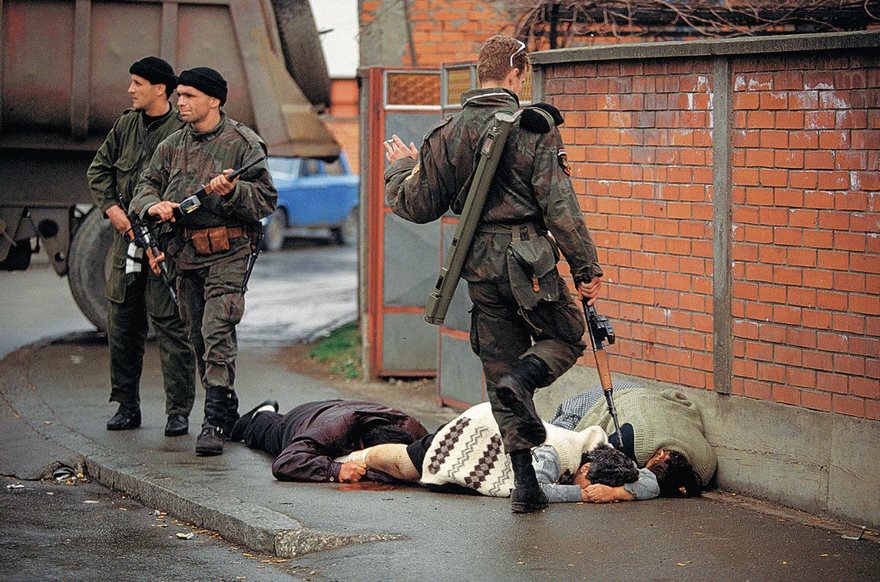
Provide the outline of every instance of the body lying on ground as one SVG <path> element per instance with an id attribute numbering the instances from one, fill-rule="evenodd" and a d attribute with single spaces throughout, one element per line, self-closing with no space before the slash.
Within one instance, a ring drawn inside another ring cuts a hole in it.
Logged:
<path id="1" fill-rule="evenodd" d="M 425 427 L 417 420 L 398 410 L 374 403 L 361 401 L 329 400 L 306 403 L 296 407 L 284 415 L 278 414 L 278 402 L 268 400 L 242 417 L 235 425 L 230 435 L 230 440 L 243 441 L 248 447 L 264 451 L 273 456 L 272 473 L 278 480 L 315 482 L 354 481 L 365 479 L 376 481 L 393 481 L 388 475 L 367 469 L 362 463 L 339 461 L 334 459 L 356 450 L 382 443 L 411 443 L 427 434 Z"/>
<path id="2" fill-rule="evenodd" d="M 695 496 L 708 486 L 717 466 L 717 459 L 714 451 L 705 437 L 699 408 L 679 390 L 649 390 L 629 382 L 615 382 L 613 397 L 619 420 L 623 444 L 622 451 L 641 468 L 649 468 L 657 474 L 662 496 Z M 562 402 L 549 423 L 558 427 L 580 431 L 598 426 L 611 435 L 608 441 L 616 447 L 618 442 L 613 421 L 599 386 Z"/>
<path id="3" fill-rule="evenodd" d="M 481 403 L 470 408 L 437 431 L 408 445 L 394 444 L 379 445 L 345 456 L 346 461 L 362 461 L 370 471 L 379 471 L 401 480 L 415 482 L 437 491 L 459 491 L 463 489 L 489 496 L 509 497 L 514 486 L 513 471 L 489 403 Z M 533 465 L 541 488 L 550 502 L 604 502 L 649 499 L 660 494 L 657 479 L 649 469 L 636 470 L 634 463 L 612 450 L 612 455 L 604 455 L 598 465 L 591 467 L 589 454 L 598 448 L 607 445 L 607 436 L 600 427 L 591 427 L 579 432 L 564 429 L 545 423 L 547 438 L 545 442 L 532 450 Z"/>

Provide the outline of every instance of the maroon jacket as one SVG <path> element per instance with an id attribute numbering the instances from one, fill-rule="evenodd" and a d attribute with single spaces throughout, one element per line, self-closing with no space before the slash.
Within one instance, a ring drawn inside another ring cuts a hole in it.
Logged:
<path id="1" fill-rule="evenodd" d="M 278 455 L 272 466 L 273 475 L 280 480 L 322 482 L 338 480 L 341 464 L 332 459 L 364 448 L 361 439 L 365 432 L 378 424 L 388 424 L 400 426 L 416 440 L 427 434 L 425 427 L 415 419 L 400 411 L 376 403 L 344 400 L 329 400 L 304 404 L 295 408 L 279 419 L 283 426 L 283 443 L 287 443 L 279 453 L 267 451 Z M 392 480 L 383 473 L 368 469 L 363 480 L 386 481 Z"/>

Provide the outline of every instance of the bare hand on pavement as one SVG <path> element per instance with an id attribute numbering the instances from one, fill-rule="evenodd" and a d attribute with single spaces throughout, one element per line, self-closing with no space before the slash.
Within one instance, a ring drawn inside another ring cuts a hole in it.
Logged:
<path id="1" fill-rule="evenodd" d="M 367 467 L 363 462 L 357 461 L 348 461 L 343 463 L 339 472 L 339 482 L 357 482 L 365 475 Z"/>

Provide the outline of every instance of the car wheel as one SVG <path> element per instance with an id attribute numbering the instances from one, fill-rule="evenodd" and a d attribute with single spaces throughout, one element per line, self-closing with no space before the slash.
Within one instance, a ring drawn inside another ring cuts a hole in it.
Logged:
<path id="1" fill-rule="evenodd" d="M 265 250 L 272 252 L 278 251 L 282 248 L 284 243 L 287 220 L 285 209 L 276 209 L 270 217 L 267 225 L 264 230 L 264 236 L 263 243 Z"/>
<path id="2" fill-rule="evenodd" d="M 337 244 L 349 245 L 356 244 L 358 239 L 359 225 L 359 209 L 356 205 L 350 212 L 346 218 L 339 227 L 332 229 L 333 238 Z"/>

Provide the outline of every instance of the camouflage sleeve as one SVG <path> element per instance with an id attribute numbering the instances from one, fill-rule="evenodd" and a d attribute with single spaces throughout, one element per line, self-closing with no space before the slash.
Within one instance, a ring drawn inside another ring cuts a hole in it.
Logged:
<path id="1" fill-rule="evenodd" d="M 149 208 L 162 200 L 162 196 L 167 186 L 169 174 L 168 169 L 170 162 L 170 154 L 173 147 L 166 138 L 156 149 L 150 161 L 144 170 L 136 187 L 134 196 L 130 204 L 130 211 L 135 213 L 143 220 Z"/>
<path id="2" fill-rule="evenodd" d="M 603 275 L 598 259 L 595 245 L 585 223 L 569 176 L 567 163 L 560 135 L 554 128 L 537 142 L 534 169 L 532 179 L 533 190 L 544 215 L 545 225 L 555 238 L 562 253 L 569 264 L 572 276 L 576 283 L 589 280 Z"/>
<path id="3" fill-rule="evenodd" d="M 249 170 L 239 178 L 232 193 L 219 199 L 219 205 L 227 215 L 234 217 L 246 223 L 254 223 L 271 214 L 276 208 L 278 195 L 270 174 L 267 163 L 264 161 Z M 252 144 L 243 156 L 241 165 L 245 165 L 250 161 L 266 154 L 260 144 Z"/>
<path id="4" fill-rule="evenodd" d="M 116 186 L 115 179 L 114 165 L 119 156 L 120 143 L 117 134 L 121 117 L 114 124 L 111 130 L 95 156 L 87 171 L 87 177 L 92 197 L 95 203 L 102 213 L 106 215 L 106 210 L 117 203 L 114 190 Z"/>
<path id="5" fill-rule="evenodd" d="M 385 176 L 386 185 L 385 190 L 386 199 L 395 214 L 411 222 L 426 223 L 438 219 L 450 208 L 450 204 L 457 191 L 454 184 L 454 174 L 445 162 L 445 145 L 439 129 L 449 120 L 445 120 L 428 134 L 420 150 L 417 163 L 408 158 L 397 161 L 386 169 Z"/>

